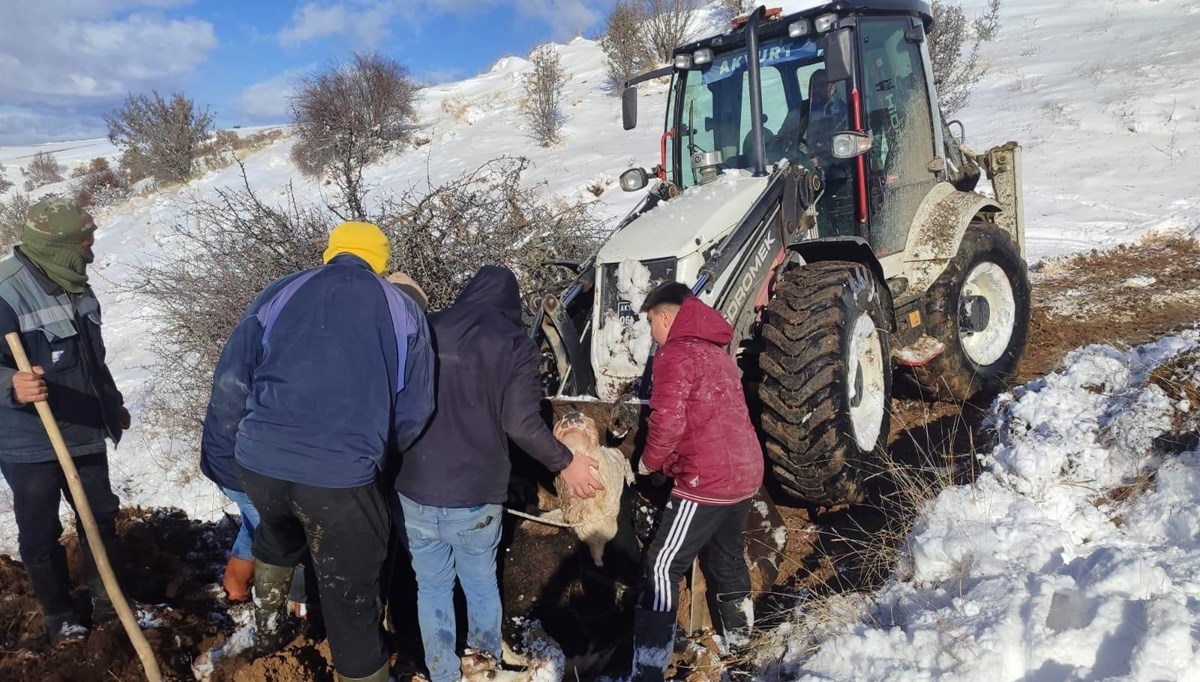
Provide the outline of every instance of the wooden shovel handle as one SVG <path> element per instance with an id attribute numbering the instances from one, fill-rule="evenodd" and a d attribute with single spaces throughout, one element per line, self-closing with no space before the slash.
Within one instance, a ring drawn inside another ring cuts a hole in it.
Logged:
<path id="1" fill-rule="evenodd" d="M 118 614 L 121 622 L 142 663 L 147 679 L 151 682 L 161 682 L 162 675 L 154 654 L 139 625 L 136 616 L 124 596 L 113 570 L 79 475 L 50 408 L 45 399 L 35 403 L 35 407 L 51 442 L 60 465 L 63 470 L 75 504 L 75 508 L 84 528 L 89 547 L 103 582 L 104 587 Z M 14 332 L 4 336 L 19 370 L 23 372 L 31 372 L 32 368 L 18 333 Z"/>

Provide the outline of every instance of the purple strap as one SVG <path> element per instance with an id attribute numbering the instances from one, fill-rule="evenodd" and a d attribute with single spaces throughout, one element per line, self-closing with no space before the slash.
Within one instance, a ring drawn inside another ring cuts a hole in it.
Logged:
<path id="1" fill-rule="evenodd" d="M 396 393 L 402 391 L 405 385 L 405 371 L 407 356 L 407 341 L 410 331 L 416 327 L 416 321 L 411 318 L 404 296 L 397 287 L 379 277 L 378 281 L 383 289 L 388 306 L 397 346 L 397 374 Z"/>
<path id="2" fill-rule="evenodd" d="M 281 311 L 293 295 L 310 279 L 319 272 L 321 268 L 317 268 L 301 273 L 286 285 L 274 296 L 258 309 L 256 316 L 263 329 L 262 342 L 264 353 L 268 350 L 268 336 Z"/>

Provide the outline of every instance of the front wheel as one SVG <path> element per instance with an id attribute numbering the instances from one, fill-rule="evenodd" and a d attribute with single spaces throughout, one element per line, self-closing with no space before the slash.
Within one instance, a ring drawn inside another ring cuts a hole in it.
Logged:
<path id="1" fill-rule="evenodd" d="M 945 345 L 945 351 L 925 366 L 914 368 L 914 376 L 923 389 L 935 399 L 964 401 L 984 390 L 998 388 L 1015 373 L 1027 339 L 1030 313 L 1030 287 L 1026 265 L 1013 239 L 998 227 L 976 222 L 969 227 L 954 258 L 927 294 L 927 333 Z"/>
<path id="2" fill-rule="evenodd" d="M 877 283 L 870 269 L 860 263 L 831 261 L 801 265 L 784 274 L 765 312 L 763 330 L 764 350 L 759 360 L 764 376 L 759 392 L 763 406 L 762 429 L 765 434 L 765 449 L 776 481 L 787 494 L 816 505 L 828 506 L 861 500 L 862 471 L 874 452 L 885 444 L 889 425 L 888 401 L 891 389 L 891 366 L 885 313 Z"/>

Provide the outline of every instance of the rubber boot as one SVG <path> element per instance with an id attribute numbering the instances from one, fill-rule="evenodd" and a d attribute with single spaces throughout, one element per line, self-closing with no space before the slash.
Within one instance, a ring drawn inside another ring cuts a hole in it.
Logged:
<path id="1" fill-rule="evenodd" d="M 386 661 L 381 668 L 372 674 L 365 677 L 355 678 L 348 677 L 339 673 L 338 676 L 342 682 L 388 682 L 391 680 L 389 666 Z"/>
<path id="2" fill-rule="evenodd" d="M 223 585 L 228 601 L 235 603 L 244 602 L 250 599 L 250 591 L 254 579 L 255 567 L 255 561 L 237 558 L 231 555 L 225 568 L 223 581 Z"/>
<path id="3" fill-rule="evenodd" d="M 672 611 L 663 612 L 638 607 L 634 612 L 634 646 L 631 679 L 635 682 L 663 682 L 667 668 L 670 664 L 674 651 L 676 620 L 676 613 Z"/>
<path id="4" fill-rule="evenodd" d="M 81 625 L 75 604 L 70 594 L 69 576 L 65 551 L 58 547 L 47 559 L 37 562 L 24 565 L 36 597 L 41 604 L 45 631 L 52 645 L 68 640 L 75 640 L 85 638 L 88 630 Z"/>
<path id="5" fill-rule="evenodd" d="M 280 650 L 290 639 L 290 629 L 286 612 L 287 600 L 293 568 L 269 564 L 256 560 L 254 572 L 254 605 L 257 636 L 255 649 L 257 655 L 266 655 Z"/>
<path id="6" fill-rule="evenodd" d="M 753 624 L 753 604 L 749 596 L 730 601 L 718 601 L 717 608 L 718 614 L 721 624 L 721 631 L 730 654 L 747 646 L 750 642 Z"/>
<path id="7" fill-rule="evenodd" d="M 83 555 L 86 580 L 92 605 L 91 624 L 95 626 L 114 620 L 118 615 L 107 591 L 87 542 L 82 542 L 80 548 Z M 107 556 L 118 583 L 123 589 L 125 588 L 123 551 L 114 533 L 101 530 Z"/>

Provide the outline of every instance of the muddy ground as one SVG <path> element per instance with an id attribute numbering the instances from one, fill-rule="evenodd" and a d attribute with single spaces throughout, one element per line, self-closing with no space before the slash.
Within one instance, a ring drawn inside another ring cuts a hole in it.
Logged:
<path id="1" fill-rule="evenodd" d="M 1200 320 L 1200 245 L 1190 240 L 1159 237 L 1114 250 L 1040 263 L 1031 268 L 1033 311 L 1028 345 L 1017 380 L 1024 382 L 1050 372 L 1069 350 L 1091 343 L 1136 345 Z M 228 636 L 235 626 L 217 584 L 235 528 L 231 520 L 199 524 L 171 510 L 125 510 L 119 527 L 130 563 L 126 589 L 141 605 L 147 635 L 169 680 L 191 680 L 193 659 Z M 767 627 L 812 591 L 870 588 L 890 570 L 890 548 L 879 538 L 903 537 L 911 521 L 911 485 L 896 485 L 880 473 L 880 483 L 865 504 L 842 510 L 781 509 L 788 531 L 788 548 L 780 559 L 781 581 L 759 599 L 760 623 Z M 566 532 L 514 523 L 509 532 L 522 534 L 520 556 L 505 554 L 502 570 L 507 613 L 562 613 L 560 628 L 570 628 L 576 649 L 585 641 L 625 635 L 612 611 L 625 589 L 588 569 L 585 553 Z M 143 680 L 140 665 L 117 622 L 98 628 L 86 642 L 47 647 L 37 606 L 20 563 L 0 555 L 0 680 L 124 681 Z M 970 405 L 931 404 L 911 395 L 894 399 L 888 461 L 905 465 L 919 485 L 971 478 L 972 453 L 991 444 L 982 422 L 987 410 L 986 400 Z M 279 682 L 334 679 L 325 642 L 303 635 L 281 654 L 253 663 L 235 659 L 219 664 L 213 679 Z M 394 641 L 403 664 L 418 655 L 412 609 L 394 612 Z M 559 592 L 539 594 L 522 586 L 545 584 L 536 572 L 562 573 Z M 400 596 L 410 587 L 402 574 L 392 585 Z M 68 549 L 77 565 L 77 542 L 68 538 Z"/>

